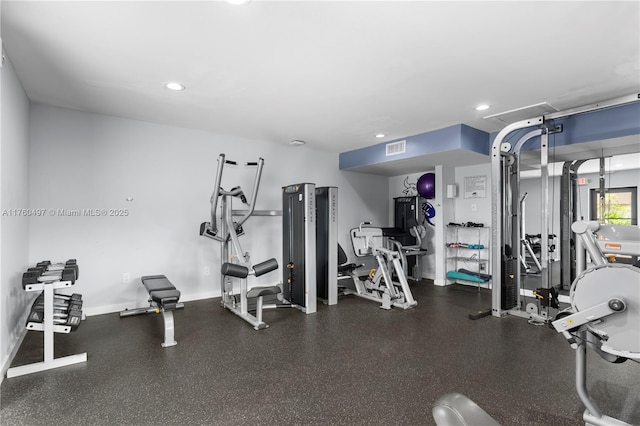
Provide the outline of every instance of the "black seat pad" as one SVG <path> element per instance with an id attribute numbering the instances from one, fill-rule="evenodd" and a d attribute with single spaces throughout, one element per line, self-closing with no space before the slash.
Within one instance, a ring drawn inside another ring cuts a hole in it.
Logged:
<path id="1" fill-rule="evenodd" d="M 246 297 L 249 298 L 254 298 L 262 296 L 270 295 L 274 295 L 280 293 L 281 291 L 280 287 L 276 286 L 270 286 L 266 287 L 254 287 L 248 291 L 247 290 Z"/>

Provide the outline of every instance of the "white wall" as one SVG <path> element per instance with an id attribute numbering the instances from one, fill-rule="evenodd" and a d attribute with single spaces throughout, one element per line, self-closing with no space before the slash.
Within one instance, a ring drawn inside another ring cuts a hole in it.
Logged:
<path id="1" fill-rule="evenodd" d="M 350 229 L 356 227 L 363 221 L 371 221 L 376 224 L 384 224 L 389 222 L 388 201 L 388 177 L 346 171 L 338 172 L 330 172 L 340 178 L 343 186 L 339 185 L 339 242 L 345 250 L 348 258 L 356 263 L 362 263 L 359 261 L 355 262 L 355 256 L 351 249 L 352 245 L 349 234 Z M 337 161 L 334 167 L 337 171 Z"/>
<path id="2" fill-rule="evenodd" d="M 34 104 L 31 114 L 30 201 L 32 207 L 50 210 L 51 214 L 31 219 L 29 260 L 33 263 L 43 259 L 60 260 L 77 257 L 81 275 L 75 291 L 83 294 L 86 314 L 116 311 L 129 306 L 145 304 L 146 296 L 138 280 L 141 275 L 166 274 L 181 291 L 185 300 L 219 296 L 219 243 L 198 235 L 199 223 L 209 220 L 209 203 L 219 153 L 224 152 L 228 158 L 242 163 L 264 157 L 265 163 L 256 209 L 281 209 L 281 187 L 292 183 L 313 182 L 320 186 L 339 186 L 339 221 L 341 242 L 346 243 L 349 228 L 364 218 L 387 222 L 387 179 L 382 177 L 338 171 L 338 155 L 315 150 L 309 146 L 298 147 L 212 134 L 208 132 L 135 121 Z M 255 263 L 275 256 L 281 263 L 281 218 L 255 216 L 244 225 L 246 234 L 241 240 L 244 250 L 250 252 Z M 222 184 L 227 189 L 239 184 L 250 193 L 255 172 L 254 168 L 226 166 Z M 81 210 L 90 209 L 125 210 L 128 216 L 86 217 L 63 216 L 57 209 Z M 253 283 L 280 282 L 280 273 L 271 273 L 257 279 Z M 131 283 L 123 283 L 123 273 L 130 273 Z M 205 267 L 212 273 L 204 275 Z"/>
<path id="3" fill-rule="evenodd" d="M 447 252 L 446 248 L 447 238 L 447 230 L 446 225 L 450 222 L 455 219 L 455 208 L 454 199 L 447 198 L 446 189 L 447 185 L 453 184 L 455 179 L 455 172 L 453 168 L 446 166 L 440 165 L 436 167 L 436 196 L 433 201 L 435 208 L 441 212 L 436 214 L 435 221 L 435 244 L 436 248 L 435 269 L 435 274 L 434 285 L 443 286 L 451 282 L 446 278 L 447 266 Z"/>
<path id="4" fill-rule="evenodd" d="M 455 213 L 453 222 L 460 223 L 472 222 L 477 223 L 481 223 L 487 226 L 491 226 L 491 165 L 489 161 L 488 163 L 479 165 L 463 167 L 457 167 L 455 170 L 455 180 L 458 190 L 458 194 L 455 199 L 454 203 Z M 465 198 L 465 177 L 486 176 L 486 192 L 484 197 L 474 198 Z"/>
<path id="5" fill-rule="evenodd" d="M 34 298 L 23 290 L 21 283 L 22 272 L 28 267 L 28 249 L 29 219 L 14 209 L 28 209 L 28 192 L 29 166 L 28 162 L 29 114 L 29 101 L 15 73 L 8 56 L 1 70 L 1 116 L 0 173 L 1 189 L 0 208 L 0 275 L 0 361 L 2 368 L 2 378 L 8 366 L 12 352 L 25 330 L 23 325 L 27 315 L 28 304 Z"/>

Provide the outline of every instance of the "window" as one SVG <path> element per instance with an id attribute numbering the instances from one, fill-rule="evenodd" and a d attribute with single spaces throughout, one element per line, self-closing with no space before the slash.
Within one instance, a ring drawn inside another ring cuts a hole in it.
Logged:
<path id="1" fill-rule="evenodd" d="M 601 211 L 599 189 L 591 189 L 590 194 L 590 203 L 591 209 L 590 214 L 591 220 L 596 220 L 601 223 L 609 224 L 628 225 L 637 225 L 637 187 L 626 187 L 622 188 L 609 188 L 605 189 L 604 204 L 604 212 L 603 217 L 600 217 Z"/>

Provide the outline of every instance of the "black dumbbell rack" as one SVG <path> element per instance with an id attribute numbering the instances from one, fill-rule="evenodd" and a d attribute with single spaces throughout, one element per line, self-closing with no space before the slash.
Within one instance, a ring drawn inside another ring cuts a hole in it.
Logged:
<path id="1" fill-rule="evenodd" d="M 41 292 L 44 296 L 44 314 L 41 322 L 27 321 L 26 330 L 40 331 L 44 332 L 44 360 L 40 362 L 9 368 L 7 372 L 7 378 L 24 375 L 70 365 L 87 361 L 87 353 L 77 354 L 58 358 L 54 358 L 54 333 L 68 333 L 77 328 L 77 324 L 73 325 L 56 323 L 54 319 L 54 303 L 56 290 L 74 286 L 78 275 L 78 267 L 75 260 L 69 260 L 63 265 L 53 265 L 47 261 L 39 263 L 35 268 L 31 268 L 23 274 L 23 288 L 29 292 Z"/>

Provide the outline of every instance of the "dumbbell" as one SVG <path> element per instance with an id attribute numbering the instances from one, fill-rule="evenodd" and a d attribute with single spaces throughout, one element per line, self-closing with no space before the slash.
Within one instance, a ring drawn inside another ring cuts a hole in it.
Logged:
<path id="1" fill-rule="evenodd" d="M 52 266 L 53 265 L 62 265 L 62 263 L 54 264 L 52 264 L 52 262 L 48 260 L 44 260 L 44 261 L 39 262 L 35 265 L 38 267 L 43 267 L 46 269 Z M 65 262 L 65 266 L 77 265 L 77 260 L 75 259 L 69 259 Z"/>
<path id="2" fill-rule="evenodd" d="M 75 292 L 72 296 L 68 296 L 60 294 L 54 294 L 54 309 L 58 308 L 59 309 L 70 310 L 75 308 L 81 310 L 83 302 L 81 294 L 75 294 Z M 40 305 L 44 306 L 44 293 L 42 292 L 34 301 L 33 305 Z"/>
<path id="3" fill-rule="evenodd" d="M 34 271 L 30 271 L 23 273 L 22 280 L 22 285 L 25 289 L 27 285 L 34 284 L 38 283 L 37 279 L 40 275 L 40 272 Z"/>
<path id="4" fill-rule="evenodd" d="M 36 284 L 41 282 L 62 281 L 71 281 L 73 284 L 78 279 L 79 273 L 79 268 L 75 259 L 68 259 L 64 265 L 60 264 L 55 264 L 53 267 L 49 260 L 40 262 L 34 267 L 29 268 L 24 274 L 23 272 L 22 282 L 23 288 L 31 284 Z"/>
<path id="5" fill-rule="evenodd" d="M 70 259 L 66 261 L 65 266 L 66 269 L 74 269 L 75 271 L 75 278 L 76 280 L 79 279 L 79 268 L 77 264 L 77 260 L 75 259 Z"/>
<path id="6" fill-rule="evenodd" d="M 27 323 L 32 322 L 40 323 L 43 322 L 44 316 L 44 307 L 40 308 L 36 306 L 32 306 L 32 307 L 29 314 L 27 318 Z"/>
<path id="7" fill-rule="evenodd" d="M 76 274 L 76 270 L 73 268 L 66 268 L 60 271 L 47 271 L 42 274 L 36 278 L 37 282 L 65 281 L 70 281 L 74 284 L 77 277 Z"/>
<path id="8" fill-rule="evenodd" d="M 40 268 L 30 268 L 27 272 L 23 273 L 22 282 L 23 288 L 26 288 L 27 285 L 36 284 L 40 283 L 44 281 L 48 282 L 51 281 L 59 281 L 63 274 L 59 274 L 59 278 L 55 278 L 51 275 L 45 276 L 46 271 L 45 271 Z M 68 274 L 64 276 L 71 278 Z M 39 279 L 42 277 L 46 277 L 47 278 Z"/>
<path id="9" fill-rule="evenodd" d="M 73 293 L 71 296 L 60 293 L 54 293 L 54 298 L 73 303 L 82 303 L 82 295 L 77 293 Z"/>
<path id="10" fill-rule="evenodd" d="M 67 325 L 71 327 L 71 331 L 75 331 L 77 329 L 81 322 L 82 318 L 82 311 L 80 310 L 71 309 L 69 312 L 65 325 Z"/>
<path id="11" fill-rule="evenodd" d="M 47 270 L 52 270 L 70 268 L 77 268 L 77 259 L 69 259 L 63 264 L 62 262 L 56 263 L 52 263 L 51 261 L 47 260 L 36 263 L 36 268 L 42 268 L 46 271 Z"/>
<path id="12" fill-rule="evenodd" d="M 81 322 L 82 316 L 82 310 L 73 308 L 69 310 L 54 309 L 53 320 L 54 325 L 62 325 L 71 327 L 71 331 L 75 331 Z M 27 323 L 31 322 L 38 323 L 42 323 L 44 320 L 44 305 L 33 306 L 27 319 Z"/>
<path id="13" fill-rule="evenodd" d="M 35 322 L 39 323 L 43 322 L 44 318 L 44 305 L 40 304 L 33 304 L 28 317 L 27 322 Z M 68 315 L 68 311 L 65 309 L 58 309 L 54 308 L 53 312 L 54 324 L 58 320 L 62 318 L 66 319 Z"/>
<path id="14" fill-rule="evenodd" d="M 41 274 L 47 271 L 47 266 L 41 265 L 39 266 L 27 268 L 27 272 L 32 272 L 36 273 Z"/>
<path id="15" fill-rule="evenodd" d="M 61 315 L 56 319 L 54 315 L 54 324 L 59 325 L 70 326 L 72 331 L 76 330 L 80 324 L 82 319 L 82 311 L 79 309 L 71 309 L 67 314 Z"/>
<path id="16" fill-rule="evenodd" d="M 483 249 L 484 247 L 484 245 L 480 244 L 460 244 L 461 247 L 472 249 Z"/>
<path id="17" fill-rule="evenodd" d="M 66 265 L 62 263 L 53 263 L 49 265 L 46 268 L 48 272 L 56 271 L 60 271 L 64 269 Z"/>

